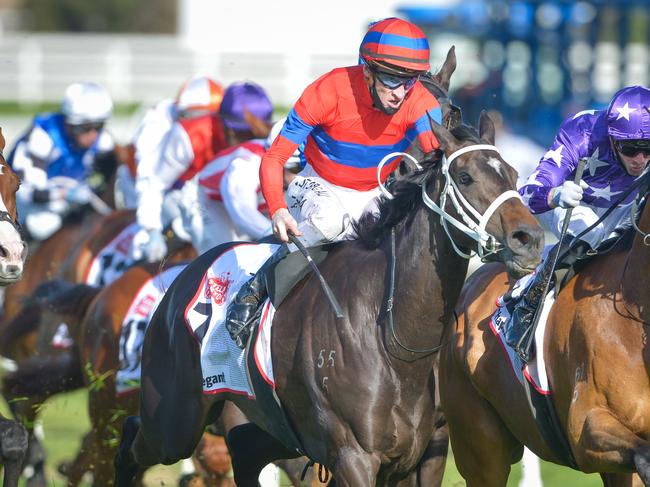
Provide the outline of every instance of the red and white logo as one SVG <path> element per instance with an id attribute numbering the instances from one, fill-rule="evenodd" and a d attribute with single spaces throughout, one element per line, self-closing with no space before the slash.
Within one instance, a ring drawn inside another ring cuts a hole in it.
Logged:
<path id="1" fill-rule="evenodd" d="M 230 275 L 229 271 L 217 276 L 208 278 L 206 289 L 206 298 L 212 297 L 214 301 L 217 305 L 223 305 L 225 302 L 229 286 L 233 281 L 229 279 Z"/>

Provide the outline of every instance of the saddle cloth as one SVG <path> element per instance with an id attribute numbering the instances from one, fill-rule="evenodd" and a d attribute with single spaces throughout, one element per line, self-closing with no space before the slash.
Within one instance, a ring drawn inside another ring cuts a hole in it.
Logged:
<path id="1" fill-rule="evenodd" d="M 84 279 L 85 284 L 101 287 L 111 283 L 122 275 L 135 262 L 131 257 L 131 249 L 134 236 L 140 230 L 140 226 L 135 222 L 126 227 L 103 248 L 97 254 L 91 263 Z"/>
<path id="2" fill-rule="evenodd" d="M 511 292 L 511 297 L 506 305 L 502 295 L 497 300 L 497 308 L 490 320 L 490 329 L 499 340 L 517 378 L 523 386 L 526 379 L 540 394 L 549 395 L 550 393 L 543 354 L 543 342 L 546 323 L 549 312 L 555 299 L 555 290 L 551 290 L 545 298 L 538 325 L 536 329 L 534 342 L 535 352 L 531 361 L 526 365 L 514 350 L 507 343 L 505 337 L 507 328 L 512 325 L 512 316 L 509 309 L 514 309 L 514 305 L 525 294 L 533 279 L 534 273 L 525 276 L 517 281 Z"/>
<path id="3" fill-rule="evenodd" d="M 144 283 L 133 299 L 123 320 L 119 344 L 119 359 L 120 367 L 116 374 L 116 392 L 119 397 L 140 388 L 142 348 L 146 329 L 160 301 L 171 284 L 186 265 L 176 265 L 165 270 Z"/>
<path id="4" fill-rule="evenodd" d="M 187 305 L 184 314 L 187 325 L 200 345 L 203 380 L 203 390 L 205 394 L 228 392 L 254 397 L 253 388 L 246 369 L 246 352 L 235 345 L 225 327 L 225 317 L 227 308 L 239 289 L 264 263 L 279 246 L 275 244 L 262 244 L 240 243 L 222 252 L 206 271 L 194 296 Z M 275 309 L 268 299 L 263 305 L 259 332 L 255 339 L 253 351 L 256 366 L 266 382 L 274 386 L 270 350 L 271 324 Z"/>

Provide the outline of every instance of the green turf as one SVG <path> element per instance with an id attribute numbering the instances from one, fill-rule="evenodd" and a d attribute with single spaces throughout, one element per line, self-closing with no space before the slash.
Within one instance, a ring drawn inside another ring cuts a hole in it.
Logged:
<path id="1" fill-rule="evenodd" d="M 85 391 L 79 391 L 69 394 L 61 395 L 46 403 L 41 416 L 46 437 L 45 444 L 48 454 L 47 468 L 49 477 L 49 487 L 63 487 L 65 483 L 55 470 L 59 462 L 72 459 L 76 452 L 81 436 L 88 429 L 87 404 Z M 595 487 L 602 485 L 598 474 L 587 475 L 575 472 L 570 469 L 542 462 L 542 474 L 545 486 Z M 171 467 L 158 467 L 149 472 L 146 478 L 147 487 L 172 486 L 177 486 L 178 466 Z M 449 458 L 443 483 L 443 487 L 457 487 L 465 485 L 453 462 L 453 458 Z M 513 468 L 508 484 L 509 487 L 517 487 L 521 475 L 521 469 L 518 463 Z M 6 407 L 1 408 L 6 415 Z M 90 487 L 87 483 L 81 487 Z"/>

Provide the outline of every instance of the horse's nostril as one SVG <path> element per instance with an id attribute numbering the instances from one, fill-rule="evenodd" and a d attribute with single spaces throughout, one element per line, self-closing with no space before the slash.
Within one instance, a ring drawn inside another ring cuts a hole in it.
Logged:
<path id="1" fill-rule="evenodd" d="M 5 258 L 8 256 L 8 252 L 6 248 L 5 247 L 0 245 L 0 258 Z"/>
<path id="2" fill-rule="evenodd" d="M 530 244 L 531 238 L 530 234 L 524 231 L 515 231 L 512 235 L 513 239 L 519 242 L 524 246 L 526 246 Z"/>

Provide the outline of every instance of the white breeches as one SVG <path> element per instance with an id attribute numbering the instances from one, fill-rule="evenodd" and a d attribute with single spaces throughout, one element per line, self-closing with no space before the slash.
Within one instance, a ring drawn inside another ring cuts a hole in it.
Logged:
<path id="1" fill-rule="evenodd" d="M 630 213 L 630 205 L 626 205 L 617 208 L 602 222 L 586 234 L 580 238 L 589 243 L 592 248 L 596 248 L 598 244 L 610 236 L 613 231 Z M 597 221 L 606 209 L 580 205 L 574 208 L 571 217 L 568 229 L 569 234 L 576 236 Z M 567 209 L 559 208 L 537 215 L 543 226 L 559 238 Z"/>
<path id="2" fill-rule="evenodd" d="M 318 177 L 308 165 L 288 186 L 285 196 L 289 211 L 298 223 L 298 227 L 303 234 L 301 241 L 307 246 L 312 246 L 327 242 L 350 239 L 354 237 L 351 223 L 357 220 L 367 210 L 372 210 L 376 204 L 376 199 L 380 192 L 379 188 L 367 191 L 359 191 L 334 185 Z"/>

